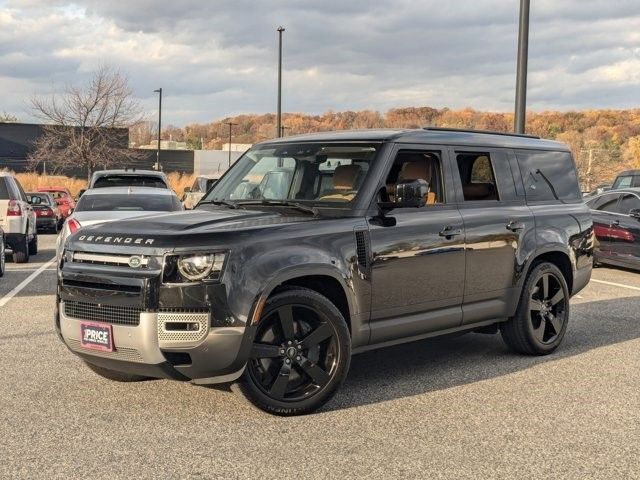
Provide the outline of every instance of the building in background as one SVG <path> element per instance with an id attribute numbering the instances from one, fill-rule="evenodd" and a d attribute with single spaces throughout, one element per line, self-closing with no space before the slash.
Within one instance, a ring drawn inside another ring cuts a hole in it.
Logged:
<path id="1" fill-rule="evenodd" d="M 253 144 L 239 143 L 230 143 L 226 142 L 228 143 L 223 143 L 221 148 L 222 150 L 227 152 L 231 149 L 231 152 L 244 152 L 253 146 L 251 145 Z"/>

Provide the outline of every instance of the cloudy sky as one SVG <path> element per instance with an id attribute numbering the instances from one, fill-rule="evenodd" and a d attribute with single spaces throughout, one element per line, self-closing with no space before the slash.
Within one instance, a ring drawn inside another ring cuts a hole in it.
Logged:
<path id="1" fill-rule="evenodd" d="M 277 25 L 284 25 L 284 53 L 283 110 L 318 114 L 330 110 L 387 109 L 399 106 L 470 107 L 501 112 L 513 109 L 519 0 L 236 0 L 232 1 L 174 0 L 89 0 L 70 2 L 59 0 L 0 0 L 0 111 L 10 112 L 24 121 L 32 121 L 27 105 L 29 96 L 61 90 L 67 84 L 81 84 L 99 65 L 110 65 L 126 72 L 135 95 L 152 118 L 157 102 L 153 89 L 163 86 L 163 123 L 177 125 L 214 120 L 231 114 L 273 112 L 276 106 Z M 531 0 L 529 106 L 530 110 L 640 107 L 640 0 Z"/>

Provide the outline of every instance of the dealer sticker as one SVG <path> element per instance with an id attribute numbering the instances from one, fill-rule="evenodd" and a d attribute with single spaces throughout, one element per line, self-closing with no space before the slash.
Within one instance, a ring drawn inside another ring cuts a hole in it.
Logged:
<path id="1" fill-rule="evenodd" d="M 83 322 L 80 324 L 81 334 L 81 347 L 110 352 L 113 351 L 112 330 L 112 326 L 108 324 L 102 324 Z"/>

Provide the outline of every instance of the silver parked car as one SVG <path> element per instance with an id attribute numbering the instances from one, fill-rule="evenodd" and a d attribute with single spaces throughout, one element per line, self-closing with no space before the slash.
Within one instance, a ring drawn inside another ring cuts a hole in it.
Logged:
<path id="1" fill-rule="evenodd" d="M 106 187 L 87 190 L 79 200 L 73 213 L 66 221 L 57 241 L 57 253 L 61 254 L 67 237 L 84 227 L 91 225 L 169 212 L 182 211 L 183 207 L 175 193 L 169 189 L 141 187 Z"/>

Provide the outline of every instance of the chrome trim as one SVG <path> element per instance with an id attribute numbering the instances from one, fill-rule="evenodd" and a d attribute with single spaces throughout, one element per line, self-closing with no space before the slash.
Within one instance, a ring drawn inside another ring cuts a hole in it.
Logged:
<path id="1" fill-rule="evenodd" d="M 90 262 L 94 262 L 119 265 L 130 266 L 130 261 L 132 257 L 139 257 L 141 260 L 140 266 L 147 266 L 149 262 L 149 258 L 137 255 L 123 255 L 103 254 L 79 252 L 73 252 L 73 261 L 80 261 L 77 263 Z"/>

